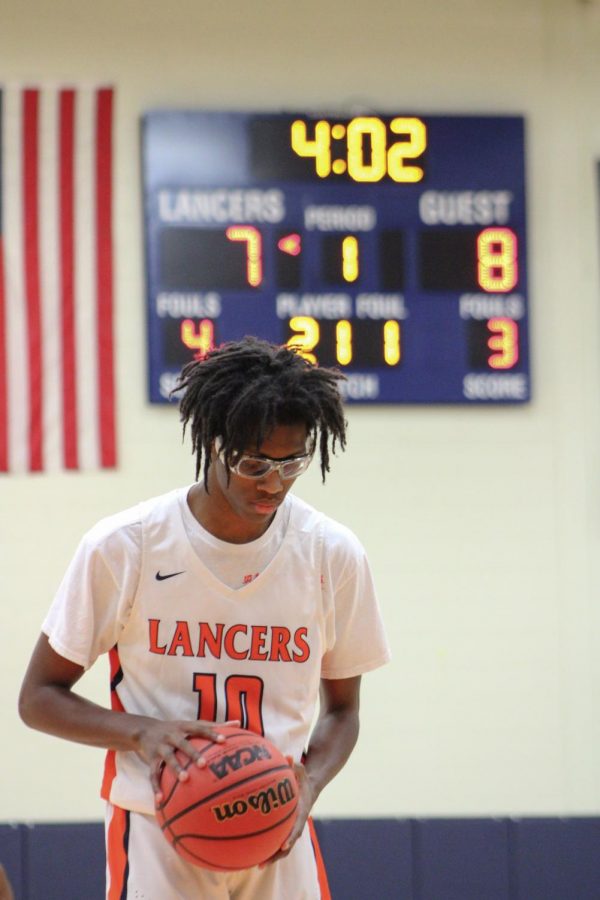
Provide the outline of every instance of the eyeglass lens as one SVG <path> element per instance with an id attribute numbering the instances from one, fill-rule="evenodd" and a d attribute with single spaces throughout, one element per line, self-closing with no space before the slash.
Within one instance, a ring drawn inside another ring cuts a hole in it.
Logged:
<path id="1" fill-rule="evenodd" d="M 286 461 L 279 463 L 273 461 L 247 457 L 242 457 L 236 467 L 238 474 L 248 477 L 262 477 L 268 474 L 274 469 L 278 469 L 282 478 L 290 478 L 300 473 L 306 466 L 307 462 L 306 458 L 297 459 Z"/>

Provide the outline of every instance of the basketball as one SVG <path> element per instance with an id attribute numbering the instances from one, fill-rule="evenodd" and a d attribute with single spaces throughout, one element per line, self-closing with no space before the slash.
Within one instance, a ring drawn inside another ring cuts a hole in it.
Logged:
<path id="1" fill-rule="evenodd" d="M 223 871 L 244 869 L 264 862 L 276 853 L 289 835 L 295 821 L 298 798 L 298 786 L 295 775 L 287 760 L 275 746 L 263 737 L 236 726 L 217 726 L 226 737 L 225 743 L 216 743 L 200 737 L 193 737 L 189 739 L 202 754 L 207 764 L 202 769 L 177 750 L 178 760 L 189 774 L 189 779 L 181 783 L 171 768 L 163 766 L 161 777 L 163 800 L 156 810 L 156 816 L 165 838 L 185 860 L 200 867 Z"/>

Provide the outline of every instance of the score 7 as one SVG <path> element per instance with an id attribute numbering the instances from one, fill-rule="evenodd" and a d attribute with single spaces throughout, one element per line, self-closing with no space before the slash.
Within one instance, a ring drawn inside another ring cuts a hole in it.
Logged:
<path id="1" fill-rule="evenodd" d="M 256 227 L 245 225 L 232 225 L 226 229 L 226 237 L 231 241 L 237 241 L 246 242 L 247 246 L 247 278 L 248 284 L 252 287 L 257 287 L 262 283 L 263 277 L 262 252 L 262 237 L 260 232 Z"/>
<path id="2" fill-rule="evenodd" d="M 261 678 L 254 676 L 230 675 L 225 679 L 225 721 L 239 720 L 242 727 L 257 734 L 264 735 L 262 712 L 262 705 L 264 689 L 264 684 Z M 194 673 L 193 680 L 193 690 L 199 694 L 197 719 L 216 723 L 217 715 L 217 677 L 215 673 Z"/>

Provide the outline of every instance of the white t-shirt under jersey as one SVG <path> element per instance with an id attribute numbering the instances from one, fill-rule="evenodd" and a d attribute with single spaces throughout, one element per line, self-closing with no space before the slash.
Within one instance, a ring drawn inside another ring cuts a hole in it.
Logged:
<path id="1" fill-rule="evenodd" d="M 385 664 L 390 655 L 364 550 L 353 533 L 289 493 L 270 528 L 258 541 L 243 545 L 224 545 L 199 528 L 187 506 L 187 487 L 169 493 L 99 522 L 83 539 L 65 575 L 43 627 L 55 651 L 87 669 L 101 653 L 110 653 L 113 708 L 164 719 L 207 719 L 219 722 L 240 717 L 244 726 L 262 732 L 285 753 L 299 760 L 307 743 L 322 677 L 333 679 L 353 677 Z M 153 798 L 146 765 L 136 753 L 108 751 L 102 794 L 115 805 L 145 813 L 153 813 Z"/>
<path id="2" fill-rule="evenodd" d="M 233 544 L 219 539 L 203 528 L 191 511 L 186 497 L 183 493 L 180 497 L 180 508 L 187 536 L 195 552 L 218 579 L 233 589 L 241 588 L 259 575 L 274 557 L 284 538 L 289 520 L 290 508 L 289 504 L 282 504 L 266 532 L 256 540 L 241 544 Z"/>

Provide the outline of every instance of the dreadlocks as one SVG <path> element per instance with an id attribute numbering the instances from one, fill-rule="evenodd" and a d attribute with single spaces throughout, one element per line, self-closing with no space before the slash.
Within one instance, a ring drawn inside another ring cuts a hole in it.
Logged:
<path id="1" fill-rule="evenodd" d="M 317 367 L 306 360 L 293 348 L 272 344 L 254 337 L 246 337 L 240 341 L 227 343 L 183 367 L 176 389 L 185 391 L 180 403 L 180 414 L 184 434 L 189 423 L 192 442 L 192 453 L 196 453 L 196 479 L 198 479 L 204 454 L 204 482 L 207 487 L 212 445 L 216 438 L 220 438 L 225 460 L 228 465 L 235 455 L 261 444 L 275 426 L 305 423 L 313 447 L 319 445 L 321 474 L 324 482 L 329 466 L 329 445 L 335 454 L 336 442 L 344 450 L 346 441 L 346 427 L 338 384 L 345 377 L 337 370 Z"/>

